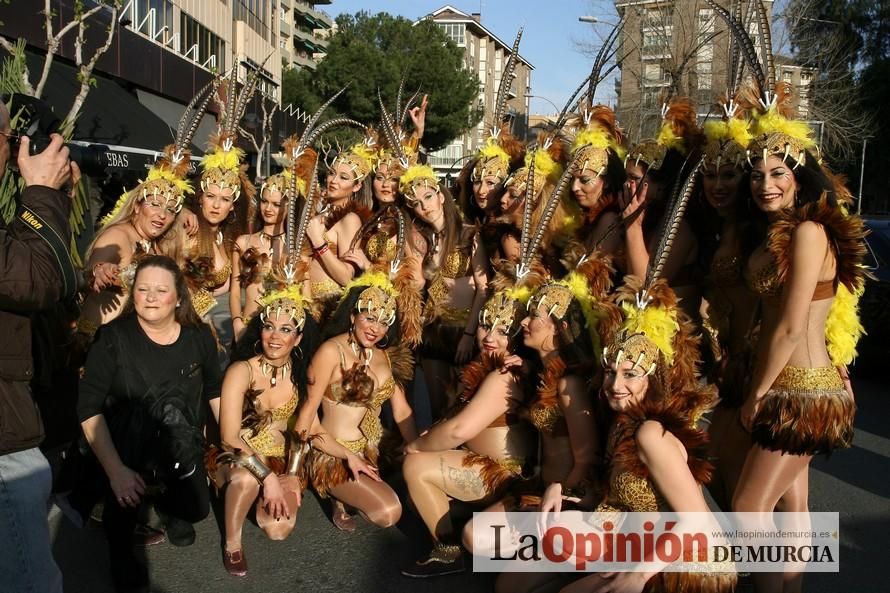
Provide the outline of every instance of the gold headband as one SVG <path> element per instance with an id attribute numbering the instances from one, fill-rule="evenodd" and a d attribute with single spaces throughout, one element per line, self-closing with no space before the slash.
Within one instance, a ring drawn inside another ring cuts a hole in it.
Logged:
<path id="1" fill-rule="evenodd" d="M 356 304 L 356 310 L 372 316 L 379 322 L 390 327 L 395 321 L 397 308 L 395 295 L 388 292 L 377 286 L 369 286 L 359 294 Z"/>
<path id="2" fill-rule="evenodd" d="M 291 285 L 286 288 L 269 293 L 257 301 L 261 307 L 260 316 L 261 321 L 265 322 L 273 316 L 279 317 L 285 315 L 293 320 L 298 330 L 302 330 L 306 322 L 305 303 L 299 285 Z"/>
<path id="3" fill-rule="evenodd" d="M 281 193 L 283 197 L 287 197 L 289 195 L 290 183 L 290 175 L 284 172 L 278 174 L 272 175 L 265 179 L 260 189 L 260 196 L 267 189 Z"/>
<path id="4" fill-rule="evenodd" d="M 572 291 L 568 286 L 558 283 L 551 283 L 544 286 L 531 297 L 528 302 L 527 307 L 529 311 L 536 308 L 543 307 L 547 310 L 548 314 L 561 320 L 565 317 L 574 295 Z"/>
<path id="5" fill-rule="evenodd" d="M 747 151 L 734 141 L 729 139 L 723 140 L 714 140 L 710 141 L 705 145 L 704 152 L 704 166 L 708 167 L 712 166 L 718 169 L 723 165 L 729 165 L 740 168 L 747 158 Z"/>
<path id="6" fill-rule="evenodd" d="M 667 147 L 653 139 L 650 139 L 642 141 L 630 150 L 624 162 L 633 162 L 635 166 L 640 164 L 641 162 L 647 165 L 650 170 L 658 170 L 662 165 L 667 152 Z"/>
<path id="7" fill-rule="evenodd" d="M 181 210 L 184 199 L 184 194 L 181 189 L 174 183 L 162 178 L 144 182 L 141 191 L 141 199 L 144 201 L 164 201 L 164 207 L 177 213 Z"/>
<path id="8" fill-rule="evenodd" d="M 511 334 L 518 317 L 518 303 L 506 290 L 501 290 L 492 295 L 485 303 L 479 314 L 479 325 L 493 329 L 499 325 L 504 325 Z"/>
<path id="9" fill-rule="evenodd" d="M 608 149 L 588 145 L 578 149 L 577 153 L 578 157 L 576 162 L 579 163 L 575 166 L 574 173 L 580 176 L 584 170 L 591 170 L 598 176 L 602 176 L 606 171 L 608 163 L 609 153 Z"/>
<path id="10" fill-rule="evenodd" d="M 639 367 L 647 375 L 651 375 L 656 370 L 660 352 L 657 346 L 642 333 L 629 333 L 625 330 L 621 330 L 615 335 L 613 343 L 603 348 L 602 359 L 604 367 L 617 367 L 625 360 L 630 360 L 635 368 Z"/>
<path id="11" fill-rule="evenodd" d="M 805 164 L 806 156 L 806 146 L 800 138 L 781 132 L 773 132 L 755 137 L 750 148 L 747 152 L 747 158 L 749 165 L 753 157 L 761 156 L 765 161 L 769 155 L 780 156 L 783 162 L 790 156 L 797 162 L 792 168 L 794 169 Z"/>
<path id="12" fill-rule="evenodd" d="M 233 191 L 233 202 L 239 198 L 241 191 L 241 182 L 239 170 L 214 167 L 205 170 L 202 175 L 200 185 L 202 190 L 206 192 L 210 185 L 216 185 L 222 190 L 231 188 Z"/>

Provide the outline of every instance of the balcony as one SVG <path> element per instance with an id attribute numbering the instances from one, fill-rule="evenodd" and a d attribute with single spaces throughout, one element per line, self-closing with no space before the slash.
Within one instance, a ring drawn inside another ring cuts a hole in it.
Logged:
<path id="1" fill-rule="evenodd" d="M 309 3 L 302 0 L 294 0 L 295 15 L 313 29 L 330 29 L 333 25 L 333 21 L 329 15 L 321 11 L 314 9 Z"/>
<path id="2" fill-rule="evenodd" d="M 283 37 L 289 37 L 291 34 L 291 25 L 283 20 L 279 22 L 280 35 Z"/>
<path id="3" fill-rule="evenodd" d="M 293 0 L 279 0 L 279 4 L 284 8 L 287 9 L 291 9 Z"/>
<path id="4" fill-rule="evenodd" d="M 314 70 L 317 68 L 317 63 L 312 59 L 295 53 L 292 57 L 292 62 L 303 68 Z"/>
<path id="5" fill-rule="evenodd" d="M 304 31 L 298 28 L 294 28 L 293 35 L 295 46 L 302 47 L 313 53 L 325 53 L 328 46 L 328 42 L 327 40 L 313 34 L 313 33 Z"/>

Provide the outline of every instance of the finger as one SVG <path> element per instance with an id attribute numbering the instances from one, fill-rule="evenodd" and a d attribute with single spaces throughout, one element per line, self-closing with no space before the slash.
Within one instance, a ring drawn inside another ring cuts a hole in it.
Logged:
<path id="1" fill-rule="evenodd" d="M 78 185 L 80 181 L 82 176 L 81 171 L 78 165 L 75 161 L 70 161 L 69 165 L 71 173 L 71 177 L 72 185 L 74 186 Z"/>
<path id="2" fill-rule="evenodd" d="M 136 472 L 135 477 L 136 483 L 138 484 L 138 488 L 137 490 L 140 494 L 144 492 L 145 487 L 145 483 L 141 475 L 137 473 Z"/>

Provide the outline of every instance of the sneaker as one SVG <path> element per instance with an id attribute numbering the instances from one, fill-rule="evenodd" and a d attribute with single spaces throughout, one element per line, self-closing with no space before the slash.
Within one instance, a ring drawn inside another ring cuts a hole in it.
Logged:
<path id="1" fill-rule="evenodd" d="M 166 524 L 166 531 L 167 537 L 171 544 L 178 547 L 183 547 L 192 545 L 196 538 L 196 534 L 193 525 L 186 521 L 173 517 L 168 517 Z"/>
<path id="2" fill-rule="evenodd" d="M 464 559 L 460 546 L 436 543 L 427 558 L 418 561 L 402 570 L 402 575 L 413 578 L 427 578 L 461 573 L 465 571 Z"/>

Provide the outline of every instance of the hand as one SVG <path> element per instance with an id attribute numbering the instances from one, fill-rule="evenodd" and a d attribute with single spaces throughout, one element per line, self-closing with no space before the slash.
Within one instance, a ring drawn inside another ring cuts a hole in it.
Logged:
<path id="1" fill-rule="evenodd" d="M 378 474 L 376 469 L 369 465 L 361 458 L 354 454 L 350 453 L 346 459 L 349 469 L 352 474 L 355 481 L 358 481 L 360 474 L 365 474 L 374 480 L 380 482 L 382 481 Z"/>
<path id="2" fill-rule="evenodd" d="M 324 234 L 326 230 L 323 215 L 316 215 L 309 220 L 306 232 L 312 247 L 321 247 L 325 241 Z"/>
<path id="3" fill-rule="evenodd" d="M 266 510 L 268 514 L 276 520 L 283 517 L 289 518 L 288 510 L 284 491 L 279 476 L 271 472 L 264 480 L 262 485 L 263 489 L 262 500 L 262 505 Z"/>
<path id="4" fill-rule="evenodd" d="M 353 248 L 348 251 L 341 259 L 346 262 L 353 264 L 358 268 L 363 271 L 367 270 L 372 264 L 364 252 L 360 249 Z"/>
<path id="5" fill-rule="evenodd" d="M 196 235 L 198 231 L 198 226 L 199 224 L 197 215 L 187 208 L 183 207 L 180 214 L 180 217 L 182 221 L 183 228 L 188 236 L 192 237 Z"/>
<path id="6" fill-rule="evenodd" d="M 415 129 L 414 135 L 419 139 L 422 139 L 424 133 L 425 125 L 426 110 L 428 105 L 428 95 L 424 94 L 421 104 L 410 109 L 408 112 Z"/>
<path id="7" fill-rule="evenodd" d="M 69 197 L 73 198 L 75 194 L 77 188 L 81 180 L 82 176 L 81 170 L 79 168 L 78 164 L 74 161 L 70 161 L 70 165 L 69 163 L 71 174 L 70 183 L 69 187 L 68 192 Z"/>
<path id="8" fill-rule="evenodd" d="M 296 496 L 297 507 L 301 506 L 302 492 L 302 484 L 297 476 L 288 475 L 280 476 L 280 482 L 285 495 L 288 493 L 294 493 Z"/>
<path id="9" fill-rule="evenodd" d="M 50 143 L 41 153 L 31 156 L 29 151 L 30 139 L 26 136 L 21 137 L 17 161 L 20 173 L 25 182 L 25 186 L 45 186 L 59 191 L 69 182 L 72 174 L 69 157 L 69 150 L 64 144 L 63 138 L 58 134 L 52 134 Z"/>
<path id="10" fill-rule="evenodd" d="M 473 336 L 464 334 L 458 344 L 454 360 L 457 365 L 462 365 L 469 361 L 472 355 L 475 341 Z"/>
<path id="11" fill-rule="evenodd" d="M 119 505 L 123 507 L 130 507 L 134 508 L 138 506 L 145 491 L 145 484 L 143 479 L 138 473 L 123 465 L 119 469 L 109 476 L 110 484 L 115 497 Z"/>
<path id="12" fill-rule="evenodd" d="M 747 398 L 740 410 L 740 422 L 747 432 L 751 432 L 754 419 L 756 416 L 761 402 L 761 398 L 752 395 Z"/>
<path id="13" fill-rule="evenodd" d="M 562 485 L 557 482 L 551 484 L 545 489 L 539 508 L 539 521 L 538 528 L 541 535 L 545 534 L 547 527 L 547 513 L 553 512 L 553 520 L 559 521 L 562 504 Z"/>
<path id="14" fill-rule="evenodd" d="M 645 205 L 648 189 L 648 182 L 643 182 L 635 196 L 632 190 L 632 184 L 628 183 L 624 184 L 622 205 L 622 218 L 625 222 L 628 228 L 635 226 L 641 228 L 644 220 L 645 210 L 639 210 Z"/>
<path id="15" fill-rule="evenodd" d="M 92 273 L 93 279 L 91 287 L 94 292 L 99 292 L 108 287 L 115 286 L 120 286 L 119 273 L 120 269 L 118 265 L 108 262 L 101 262 L 94 265 L 92 269 Z"/>
<path id="16" fill-rule="evenodd" d="M 504 358 L 503 366 L 501 368 L 501 373 L 509 372 L 513 368 L 521 368 L 523 364 L 522 358 L 515 354 L 511 354 Z"/>

